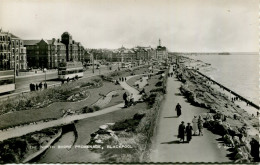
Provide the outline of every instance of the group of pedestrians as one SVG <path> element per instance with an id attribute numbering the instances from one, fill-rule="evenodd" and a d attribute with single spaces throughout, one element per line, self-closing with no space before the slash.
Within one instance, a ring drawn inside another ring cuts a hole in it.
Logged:
<path id="1" fill-rule="evenodd" d="M 180 138 L 180 141 L 184 142 L 185 136 L 186 134 L 187 138 L 186 137 L 188 144 L 191 140 L 192 138 L 192 134 L 193 136 L 199 135 L 203 136 L 203 125 L 204 121 L 200 115 L 198 116 L 200 117 L 194 116 L 194 117 L 191 122 L 192 122 L 192 125 L 188 122 L 186 127 L 183 120 L 179 126 L 178 131 L 178 138 Z M 175 109 L 177 113 L 177 117 L 178 117 L 182 114 L 181 111 L 181 106 L 178 102 Z M 193 134 L 192 133 L 193 131 Z"/>
<path id="2" fill-rule="evenodd" d="M 180 142 L 185 142 L 185 136 L 186 134 L 186 139 L 188 144 L 191 140 L 193 135 L 194 136 L 199 135 L 203 136 L 203 131 L 202 133 L 203 127 L 203 120 L 200 115 L 198 119 L 197 118 L 195 115 L 194 118 L 192 120 L 192 125 L 191 127 L 191 123 L 188 122 L 186 127 L 183 120 L 179 126 L 178 131 L 178 138 L 180 138 Z"/>
<path id="3" fill-rule="evenodd" d="M 46 88 L 47 90 L 47 84 L 45 81 L 44 85 L 41 81 L 39 84 L 35 83 L 37 84 L 30 83 L 29 87 L 30 89 L 30 91 L 35 91 L 42 90 L 43 86 L 45 90 Z"/>
<path id="4" fill-rule="evenodd" d="M 168 75 L 168 77 L 173 77 L 173 72 L 169 72 Z"/>
<path id="5" fill-rule="evenodd" d="M 119 77 L 119 81 L 123 81 L 122 82 L 127 80 L 127 78 L 125 77 Z"/>
<path id="6" fill-rule="evenodd" d="M 123 95 L 123 99 L 125 103 L 125 107 L 124 105 L 125 108 L 130 106 L 133 105 L 134 105 L 134 99 L 133 94 L 132 92 L 129 96 L 126 91 Z"/>

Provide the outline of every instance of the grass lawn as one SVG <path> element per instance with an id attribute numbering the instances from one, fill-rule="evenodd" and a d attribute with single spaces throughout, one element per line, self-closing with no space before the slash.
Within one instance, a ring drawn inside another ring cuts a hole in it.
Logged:
<path id="1" fill-rule="evenodd" d="M 103 86 L 102 86 L 98 88 L 88 89 L 90 93 L 90 96 L 85 100 L 83 100 L 79 102 L 55 102 L 46 107 L 37 109 L 33 109 L 20 111 L 16 111 L 11 113 L 7 113 L 0 116 L 0 129 L 11 127 L 34 122 L 44 120 L 48 120 L 57 119 L 63 116 L 63 111 L 69 109 L 74 110 L 78 110 L 86 106 L 90 106 L 96 102 L 101 96 L 98 94 L 103 94 L 105 95 L 111 91 L 115 90 L 122 91 L 122 87 L 119 85 L 114 85 L 113 83 L 109 82 L 103 82 Z M 112 106 L 113 105 L 118 104 L 119 101 L 122 102 L 122 96 L 118 96 L 114 98 L 113 98 L 111 104 L 110 102 L 108 106 Z"/>
<path id="2" fill-rule="evenodd" d="M 138 79 L 139 81 L 142 76 L 141 74 L 140 76 L 136 76 L 131 78 L 128 80 L 127 79 L 127 84 L 130 86 L 138 90 L 141 90 L 137 88 L 136 88 L 135 83 L 136 81 L 137 83 Z"/>

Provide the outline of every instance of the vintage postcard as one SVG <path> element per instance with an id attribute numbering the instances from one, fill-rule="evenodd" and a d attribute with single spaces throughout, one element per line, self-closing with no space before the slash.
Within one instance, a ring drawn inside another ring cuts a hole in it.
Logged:
<path id="1" fill-rule="evenodd" d="M 55 0 L 0 0 L 0 163 L 120 163 L 228 163 L 259 163 L 259 56 L 258 52 L 259 1 L 254 0 Z"/>

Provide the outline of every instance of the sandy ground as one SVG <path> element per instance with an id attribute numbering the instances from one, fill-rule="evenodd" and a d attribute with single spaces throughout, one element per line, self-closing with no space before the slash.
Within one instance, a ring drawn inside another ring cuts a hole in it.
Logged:
<path id="1" fill-rule="evenodd" d="M 200 113 L 207 112 L 207 110 L 199 107 L 195 107 L 191 105 L 186 100 L 180 93 L 179 88 L 181 84 L 176 78 L 170 78 L 169 76 L 168 81 L 166 98 L 163 103 L 159 120 L 157 128 L 156 134 L 153 141 L 152 148 L 151 157 L 150 155 L 151 162 L 230 162 L 227 156 L 228 152 L 222 147 L 219 147 L 219 144 L 217 140 L 221 137 L 213 134 L 205 129 L 203 130 L 204 134 L 203 136 L 193 136 L 190 143 L 179 143 L 179 139 L 177 137 L 179 124 L 183 121 L 187 124 L 187 122 L 191 122 L 194 115 L 199 115 Z M 178 119 L 176 114 L 175 107 L 179 102 L 182 107 L 182 114 Z"/>

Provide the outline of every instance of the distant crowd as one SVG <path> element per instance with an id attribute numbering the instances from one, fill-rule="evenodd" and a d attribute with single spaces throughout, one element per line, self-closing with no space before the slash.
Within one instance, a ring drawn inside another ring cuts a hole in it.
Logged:
<path id="1" fill-rule="evenodd" d="M 42 88 L 47 89 L 47 84 L 45 81 L 44 85 L 41 81 L 39 84 L 35 83 L 34 85 L 34 83 L 30 83 L 29 87 L 30 89 L 30 91 L 35 91 L 42 90 Z"/>

